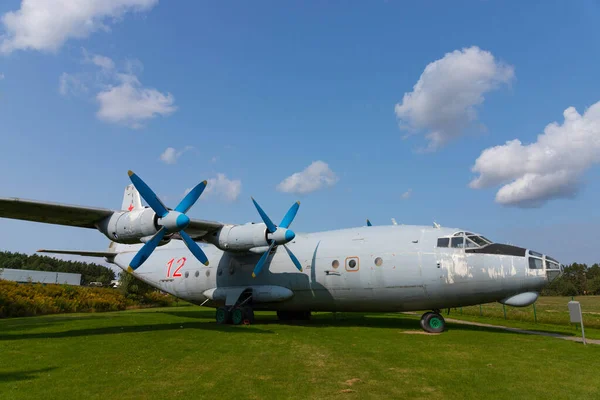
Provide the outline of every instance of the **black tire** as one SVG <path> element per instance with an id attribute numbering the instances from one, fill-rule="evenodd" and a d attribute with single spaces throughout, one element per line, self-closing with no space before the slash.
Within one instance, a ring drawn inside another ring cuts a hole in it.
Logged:
<path id="1" fill-rule="evenodd" d="M 246 323 L 246 321 L 250 324 L 254 324 L 255 320 L 254 312 L 252 308 L 253 307 L 246 306 L 244 308 L 243 306 L 244 314 L 244 323 Z"/>
<path id="2" fill-rule="evenodd" d="M 216 311 L 216 320 L 217 324 L 226 324 L 230 323 L 231 319 L 231 314 L 227 308 L 225 307 L 218 307 Z"/>
<path id="3" fill-rule="evenodd" d="M 427 312 L 423 314 L 420 321 L 421 328 L 424 330 L 426 330 L 424 323 L 425 319 L 429 314 L 434 314 L 431 312 Z"/>
<path id="4" fill-rule="evenodd" d="M 243 323 L 245 318 L 245 313 L 243 308 L 236 307 L 232 310 L 231 315 L 231 319 L 233 324 L 235 325 L 239 325 Z"/>
<path id="5" fill-rule="evenodd" d="M 445 321 L 443 317 L 439 314 L 435 313 L 426 313 L 422 320 L 422 324 L 423 328 L 426 332 L 433 333 L 442 333 L 445 329 Z"/>

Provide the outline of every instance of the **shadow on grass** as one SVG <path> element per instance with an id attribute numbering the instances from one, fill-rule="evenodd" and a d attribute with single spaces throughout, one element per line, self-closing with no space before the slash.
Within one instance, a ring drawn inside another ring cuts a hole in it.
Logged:
<path id="1" fill-rule="evenodd" d="M 6 335 L 0 334 L 0 341 L 20 340 L 29 339 L 49 339 L 75 337 L 129 333 L 154 332 L 187 329 L 193 329 L 209 331 L 219 331 L 224 332 L 247 333 L 272 334 L 273 331 L 247 326 L 218 325 L 214 322 L 177 322 L 175 323 L 148 325 L 116 326 L 73 330 L 54 332 L 32 333 Z"/>
<path id="2" fill-rule="evenodd" d="M 51 371 L 57 368 L 55 367 L 49 367 L 41 369 L 26 371 L 2 372 L 0 372 L 0 382 L 8 382 L 19 381 L 30 380 L 38 378 L 38 374 Z"/>
<path id="3" fill-rule="evenodd" d="M 341 327 L 361 327 L 408 330 L 422 330 L 419 321 L 419 316 L 412 317 L 404 314 L 384 313 L 380 314 L 364 313 L 318 313 L 312 317 L 310 321 L 295 320 L 289 321 L 279 321 L 276 316 L 263 315 L 259 312 L 256 316 L 255 325 L 278 325 L 301 326 L 318 328 Z M 517 332 L 497 328 L 462 324 L 454 322 L 447 322 L 447 326 L 446 331 L 472 331 L 511 334 L 522 334 Z M 195 310 L 182 312 L 174 311 L 159 311 L 162 313 L 178 317 L 214 320 L 214 311 L 210 310 Z M 565 332 L 548 329 L 538 329 L 524 328 L 523 330 L 535 331 L 569 336 Z"/>

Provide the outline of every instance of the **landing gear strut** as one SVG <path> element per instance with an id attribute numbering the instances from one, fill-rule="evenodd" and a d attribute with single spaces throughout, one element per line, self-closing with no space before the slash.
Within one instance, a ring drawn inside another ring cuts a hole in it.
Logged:
<path id="1" fill-rule="evenodd" d="M 439 312 L 427 312 L 422 315 L 420 322 L 421 326 L 426 332 L 433 333 L 442 333 L 445 329 L 445 320 Z"/>

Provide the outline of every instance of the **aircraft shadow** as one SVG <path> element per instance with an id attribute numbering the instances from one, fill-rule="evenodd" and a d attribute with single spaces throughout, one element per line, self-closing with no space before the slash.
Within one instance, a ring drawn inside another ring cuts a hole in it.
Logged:
<path id="1" fill-rule="evenodd" d="M 41 369 L 26 371 L 2 372 L 0 372 L 0 382 L 8 382 L 19 381 L 30 380 L 38 378 L 38 374 L 54 370 L 57 367 L 49 367 Z"/>
<path id="2" fill-rule="evenodd" d="M 330 316 L 324 315 L 318 315 L 307 321 L 298 320 L 286 321 L 280 321 L 275 318 L 271 319 L 264 316 L 259 316 L 256 320 L 255 325 L 269 325 L 274 324 L 303 326 L 316 328 L 337 327 L 362 327 L 388 329 L 413 330 L 422 330 L 420 323 L 418 318 L 400 318 L 396 315 L 390 314 L 370 314 L 338 313 L 335 317 L 332 312 Z M 451 322 L 446 322 L 446 332 L 451 331 L 473 331 L 494 333 L 528 335 L 528 334 L 505 330 L 497 328 L 462 324 Z M 541 328 L 540 332 L 554 333 L 564 335 L 566 333 Z"/>
<path id="3" fill-rule="evenodd" d="M 243 333 L 273 334 L 273 331 L 247 326 L 240 327 L 227 325 L 219 325 L 214 322 L 177 322 L 176 323 L 149 325 L 119 326 L 73 330 L 56 332 L 29 333 L 9 335 L 0 334 L 0 341 L 20 340 L 29 339 L 48 339 L 74 337 L 130 333 L 177 330 L 186 329 L 195 329 L 207 331 L 217 331 Z"/>

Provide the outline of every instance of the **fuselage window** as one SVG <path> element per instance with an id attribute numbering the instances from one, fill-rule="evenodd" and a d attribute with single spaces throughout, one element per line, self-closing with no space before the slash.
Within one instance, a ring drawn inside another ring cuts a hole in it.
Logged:
<path id="1" fill-rule="evenodd" d="M 199 271 L 196 271 L 195 273 L 195 277 L 198 277 L 199 275 Z"/>
<path id="2" fill-rule="evenodd" d="M 532 269 L 543 269 L 543 263 L 542 259 L 531 257 L 529 257 L 529 268 Z"/>
<path id="3" fill-rule="evenodd" d="M 437 247 L 447 247 L 449 246 L 450 238 L 438 238 L 437 245 Z"/>
<path id="4" fill-rule="evenodd" d="M 376 266 L 381 266 L 383 263 L 383 261 L 381 257 L 377 257 L 374 262 Z"/>
<path id="5" fill-rule="evenodd" d="M 332 267 L 335 269 L 337 269 L 339 266 L 339 262 L 338 260 L 334 260 L 332 263 Z"/>
<path id="6" fill-rule="evenodd" d="M 189 277 L 189 273 L 187 270 L 185 273 L 185 278 L 188 278 Z"/>
<path id="7" fill-rule="evenodd" d="M 354 272 L 359 270 L 358 257 L 348 257 L 346 260 L 345 265 L 346 263 L 345 267 L 346 271 L 350 272 Z"/>
<path id="8" fill-rule="evenodd" d="M 451 240 L 451 247 L 454 248 L 463 248 L 464 246 L 464 237 L 453 237 Z"/>

